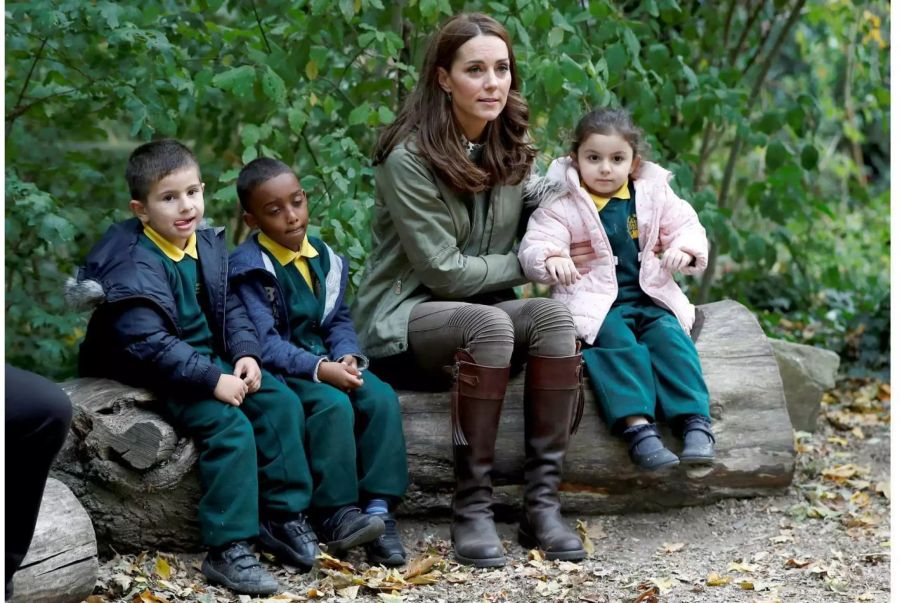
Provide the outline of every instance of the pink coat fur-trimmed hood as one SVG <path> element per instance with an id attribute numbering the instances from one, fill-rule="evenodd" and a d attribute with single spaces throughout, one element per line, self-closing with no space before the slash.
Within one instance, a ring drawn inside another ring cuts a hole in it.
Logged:
<path id="1" fill-rule="evenodd" d="M 555 256 L 569 257 L 569 246 L 575 242 L 589 241 L 598 257 L 592 265 L 589 273 L 571 286 L 553 285 L 551 296 L 564 302 L 572 311 L 579 337 L 590 343 L 594 341 L 607 314 L 618 294 L 614 256 L 597 211 L 587 192 L 581 186 L 577 171 L 569 156 L 554 160 L 548 171 L 546 179 L 565 184 L 566 194 L 545 200 L 532 214 L 518 254 L 525 275 L 532 281 L 549 284 L 551 280 L 546 268 L 546 259 Z M 640 264 L 639 282 L 642 289 L 657 304 L 672 311 L 686 332 L 690 333 L 694 321 L 695 309 L 672 276 L 662 265 L 657 253 L 675 247 L 693 256 L 696 260 L 682 271 L 686 274 L 700 274 L 706 269 L 708 258 L 708 244 L 705 231 L 692 207 L 676 195 L 669 185 L 672 173 L 656 164 L 644 161 L 634 176 Z"/>

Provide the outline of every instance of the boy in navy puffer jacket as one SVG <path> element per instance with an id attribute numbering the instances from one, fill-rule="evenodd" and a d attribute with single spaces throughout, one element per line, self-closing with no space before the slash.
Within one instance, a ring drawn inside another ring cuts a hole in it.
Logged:
<path id="1" fill-rule="evenodd" d="M 307 450 L 315 486 L 310 513 L 330 553 L 340 555 L 353 546 L 365 544 L 371 564 L 402 565 L 406 557 L 390 507 L 404 495 L 408 479 L 405 445 L 398 398 L 391 387 L 366 370 L 369 361 L 362 355 L 344 296 L 348 275 L 347 263 L 320 240 L 306 235 L 309 220 L 306 195 L 290 167 L 275 159 L 259 158 L 244 166 L 236 184 L 246 223 L 262 232 L 250 236 L 231 256 L 231 282 L 260 333 L 263 365 L 283 379 L 301 399 L 307 416 Z M 370 526 L 383 524 L 383 534 Z"/>
<path id="2" fill-rule="evenodd" d="M 238 298 L 227 293 L 227 254 L 223 230 L 199 227 L 204 212 L 203 189 L 199 167 L 192 152 L 176 140 L 160 140 L 140 146 L 131 154 L 126 171 L 131 197 L 130 206 L 136 218 L 112 225 L 91 251 L 78 276 L 78 289 L 93 289 L 99 301 L 80 349 L 79 370 L 83 376 L 107 377 L 158 392 L 161 410 L 177 428 L 197 440 L 203 493 L 198 510 L 202 539 L 210 549 L 201 569 L 208 579 L 244 594 L 268 594 L 278 591 L 278 582 L 259 564 L 247 541 L 258 538 L 261 545 L 287 563 L 309 570 L 319 550 L 314 532 L 302 512 L 309 506 L 312 483 L 302 443 L 304 420 L 298 398 L 283 383 L 258 367 L 261 353 L 256 331 Z"/>

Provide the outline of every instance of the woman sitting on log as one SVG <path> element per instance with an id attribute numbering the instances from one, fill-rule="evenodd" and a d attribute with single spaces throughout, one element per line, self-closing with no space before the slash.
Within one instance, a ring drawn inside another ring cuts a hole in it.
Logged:
<path id="1" fill-rule="evenodd" d="M 525 415 L 525 509 L 518 536 L 524 546 L 541 548 L 549 559 L 581 560 L 585 555 L 579 537 L 560 519 L 558 493 L 567 442 L 580 417 L 581 362 L 572 315 L 560 301 L 541 298 L 517 299 L 512 288 L 526 282 L 513 247 L 527 219 L 525 208 L 526 184 L 536 152 L 529 142 L 527 105 L 521 96 L 509 34 L 499 22 L 483 14 L 471 13 L 452 17 L 430 40 L 418 83 L 394 122 L 381 133 L 374 154 L 376 188 L 371 253 L 353 310 L 363 347 L 377 370 L 396 386 L 410 386 L 409 374 L 415 372 L 422 382 L 445 382 L 446 366 L 452 374 L 451 409 L 456 486 L 453 502 L 452 540 L 457 561 L 481 567 L 504 565 L 504 551 L 493 522 L 491 472 L 501 408 L 511 368 L 526 364 Z"/>

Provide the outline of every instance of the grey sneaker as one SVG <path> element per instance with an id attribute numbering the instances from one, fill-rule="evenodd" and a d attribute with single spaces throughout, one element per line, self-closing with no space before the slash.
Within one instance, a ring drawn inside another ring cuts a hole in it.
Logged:
<path id="1" fill-rule="evenodd" d="M 280 586 L 273 576 L 263 568 L 247 542 L 237 541 L 218 551 L 210 551 L 202 563 L 201 571 L 211 583 L 223 585 L 231 590 L 241 594 L 256 595 L 265 595 L 277 593 Z"/>

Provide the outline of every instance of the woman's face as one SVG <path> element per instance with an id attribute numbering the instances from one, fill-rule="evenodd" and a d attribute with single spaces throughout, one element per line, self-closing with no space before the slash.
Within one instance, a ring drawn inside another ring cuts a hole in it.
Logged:
<path id="1" fill-rule="evenodd" d="M 505 107 L 512 79 L 510 68 L 510 57 L 505 43 L 501 38 L 491 35 L 479 35 L 470 39 L 458 48 L 449 72 L 442 67 L 438 67 L 438 82 L 442 89 L 450 94 L 453 112 L 468 140 L 475 141 L 479 139 L 487 123 L 497 118 Z"/>

